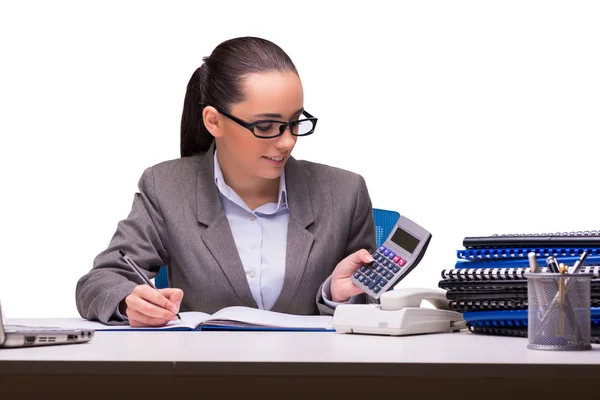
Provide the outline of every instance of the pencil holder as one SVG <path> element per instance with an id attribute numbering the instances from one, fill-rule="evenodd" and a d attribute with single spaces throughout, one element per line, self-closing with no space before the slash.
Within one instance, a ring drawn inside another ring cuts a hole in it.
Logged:
<path id="1" fill-rule="evenodd" d="M 528 284 L 528 348 L 539 350 L 584 350 L 591 349 L 591 323 L 590 312 L 591 300 L 590 291 L 592 274 L 526 273 Z"/>

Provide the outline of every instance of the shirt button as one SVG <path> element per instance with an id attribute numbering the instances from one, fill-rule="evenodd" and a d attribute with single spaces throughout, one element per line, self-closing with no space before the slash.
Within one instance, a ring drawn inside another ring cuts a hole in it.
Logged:
<path id="1" fill-rule="evenodd" d="M 250 220 L 251 221 L 255 221 L 257 217 L 256 216 L 252 214 L 252 216 L 251 214 L 249 218 Z"/>
<path id="2" fill-rule="evenodd" d="M 249 247 L 252 249 L 256 249 L 257 247 L 257 245 L 255 244 L 253 244 Z"/>
<path id="3" fill-rule="evenodd" d="M 254 278 L 255 276 L 255 271 L 254 269 L 252 270 L 248 273 L 249 277 Z"/>

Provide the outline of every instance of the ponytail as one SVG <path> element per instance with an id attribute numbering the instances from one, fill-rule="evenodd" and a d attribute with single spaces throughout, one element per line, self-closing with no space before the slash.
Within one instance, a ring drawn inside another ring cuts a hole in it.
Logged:
<path id="1" fill-rule="evenodd" d="M 195 153 L 207 151 L 214 140 L 214 138 L 206 128 L 203 122 L 202 115 L 202 91 L 206 78 L 206 67 L 203 63 L 193 74 L 188 83 L 185 96 L 181 122 L 180 151 L 181 157 L 191 156 Z"/>

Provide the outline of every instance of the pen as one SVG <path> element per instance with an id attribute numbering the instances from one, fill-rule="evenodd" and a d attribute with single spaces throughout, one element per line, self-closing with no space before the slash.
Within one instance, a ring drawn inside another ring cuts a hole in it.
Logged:
<path id="1" fill-rule="evenodd" d="M 587 251 L 584 251 L 581 256 L 579 260 L 577 260 L 574 264 L 573 269 L 571 273 L 574 274 L 579 272 L 583 266 L 584 262 L 587 257 L 588 254 Z"/>
<path id="2" fill-rule="evenodd" d="M 561 336 L 564 334 L 564 324 L 565 302 L 565 280 L 562 276 L 559 280 L 559 297 L 558 301 L 559 309 L 559 325 L 558 329 Z M 561 275 L 567 274 L 568 268 L 565 264 L 561 263 L 559 265 L 559 271 Z"/>
<path id="3" fill-rule="evenodd" d="M 530 272 L 535 273 L 539 272 L 539 268 L 536 257 L 536 253 L 534 252 L 529 252 L 528 255 L 529 262 L 530 268 Z"/>
<path id="4" fill-rule="evenodd" d="M 559 267 L 558 263 L 554 257 L 553 256 L 549 256 L 546 260 L 548 267 L 549 271 L 553 273 L 559 273 Z"/>
<path id="5" fill-rule="evenodd" d="M 528 257 L 530 268 L 530 273 L 539 273 L 540 271 L 535 252 L 529 252 Z M 535 292 L 537 299 L 539 305 L 542 306 L 544 298 L 540 284 L 535 278 L 532 283 L 533 287 L 533 291 Z"/>
<path id="6" fill-rule="evenodd" d="M 152 282 L 141 270 L 139 266 L 132 260 L 124 250 L 120 249 L 119 252 L 124 259 L 127 263 L 132 269 L 144 282 L 146 284 L 158 291 L 158 290 Z M 181 318 L 178 313 L 176 314 L 177 318 L 181 320 Z"/>

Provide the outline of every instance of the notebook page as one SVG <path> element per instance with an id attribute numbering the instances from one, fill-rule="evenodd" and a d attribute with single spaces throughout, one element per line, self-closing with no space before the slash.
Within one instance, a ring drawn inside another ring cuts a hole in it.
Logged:
<path id="1" fill-rule="evenodd" d="M 224 326 L 239 326 L 275 327 L 288 328 L 317 329 L 332 329 L 331 322 L 332 316 L 310 315 L 295 315 L 275 312 L 240 306 L 224 308 L 213 314 L 211 318 L 207 319 L 204 324 Z"/>

